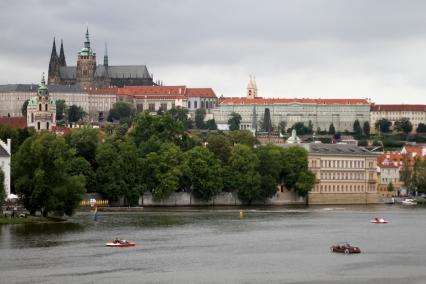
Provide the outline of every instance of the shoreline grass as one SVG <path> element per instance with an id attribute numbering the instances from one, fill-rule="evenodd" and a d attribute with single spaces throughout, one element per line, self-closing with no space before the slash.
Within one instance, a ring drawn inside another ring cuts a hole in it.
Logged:
<path id="1" fill-rule="evenodd" d="M 47 223 L 56 223 L 65 221 L 66 220 L 60 218 L 54 217 L 33 216 L 21 217 L 12 217 L 14 218 L 8 217 L 0 216 L 0 225 L 5 225 L 22 224 L 26 224 Z"/>

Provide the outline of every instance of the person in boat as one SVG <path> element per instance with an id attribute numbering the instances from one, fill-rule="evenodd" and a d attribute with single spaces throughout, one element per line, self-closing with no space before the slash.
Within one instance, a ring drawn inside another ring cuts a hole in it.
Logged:
<path id="1" fill-rule="evenodd" d="M 115 243 L 120 243 L 120 239 L 118 238 L 114 238 L 116 239 L 112 242 Z"/>
<path id="2" fill-rule="evenodd" d="M 379 218 L 375 217 L 375 221 L 378 222 L 380 221 Z"/>

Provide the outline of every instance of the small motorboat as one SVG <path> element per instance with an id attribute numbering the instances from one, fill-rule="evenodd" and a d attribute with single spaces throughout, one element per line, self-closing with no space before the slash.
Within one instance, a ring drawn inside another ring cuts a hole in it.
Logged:
<path id="1" fill-rule="evenodd" d="M 375 218 L 369 221 L 372 223 L 377 224 L 384 224 L 388 223 L 388 221 L 382 218 Z"/>
<path id="2" fill-rule="evenodd" d="M 342 242 L 344 243 L 339 243 L 330 247 L 331 252 L 334 252 L 348 254 L 352 254 L 361 253 L 361 250 L 357 247 L 353 246 L 346 242 Z"/>
<path id="3" fill-rule="evenodd" d="M 112 247 L 130 247 L 135 246 L 135 243 L 127 241 L 128 240 L 117 240 L 117 239 L 113 241 L 105 244 L 107 245 L 105 246 Z"/>
<path id="4" fill-rule="evenodd" d="M 410 199 L 408 198 L 402 201 L 403 206 L 404 205 L 416 205 L 417 203 L 418 202 L 414 199 Z"/>

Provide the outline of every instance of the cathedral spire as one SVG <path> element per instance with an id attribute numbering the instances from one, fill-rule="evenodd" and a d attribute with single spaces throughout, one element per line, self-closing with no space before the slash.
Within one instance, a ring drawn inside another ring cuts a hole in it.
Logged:
<path id="1" fill-rule="evenodd" d="M 95 54 L 95 53 L 90 46 L 90 41 L 88 28 L 87 26 L 85 36 L 84 47 L 80 50 L 79 54 L 83 56 L 94 56 Z"/>
<path id="2" fill-rule="evenodd" d="M 54 36 L 53 43 L 51 54 L 51 60 L 53 57 L 57 57 L 56 45 L 55 41 L 55 37 Z"/>
<path id="3" fill-rule="evenodd" d="M 66 66 L 66 62 L 65 57 L 63 45 L 63 40 L 61 39 L 60 53 L 59 58 L 59 62 L 60 66 Z"/>
<path id="4" fill-rule="evenodd" d="M 107 67 L 108 65 L 108 55 L 107 44 L 105 41 L 105 47 L 104 62 L 104 66 Z"/>

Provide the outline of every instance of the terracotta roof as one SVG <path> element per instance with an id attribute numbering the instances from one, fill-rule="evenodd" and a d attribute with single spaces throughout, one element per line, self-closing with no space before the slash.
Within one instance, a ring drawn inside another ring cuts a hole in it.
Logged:
<path id="1" fill-rule="evenodd" d="M 92 88 L 88 90 L 89 95 L 90 94 L 117 94 L 118 92 L 118 88 Z"/>
<path id="2" fill-rule="evenodd" d="M 8 125 L 15 128 L 19 128 L 22 129 L 27 127 L 27 122 L 26 117 L 9 117 L 5 116 L 7 117 L 0 117 L 0 125 Z"/>
<path id="3" fill-rule="evenodd" d="M 186 91 L 186 96 L 189 97 L 195 97 L 212 98 L 217 98 L 216 94 L 214 92 L 211 88 L 187 88 Z"/>
<path id="4" fill-rule="evenodd" d="M 144 95 L 184 95 L 186 88 L 186 86 L 125 86 L 127 87 L 119 88 L 118 91 L 117 95 L 128 95 L 126 96 Z"/>
<path id="5" fill-rule="evenodd" d="M 378 105 L 372 104 L 371 107 L 371 111 L 415 111 L 422 112 L 426 111 L 426 105 L 407 105 L 403 104 L 399 105 L 394 104 L 384 105 Z"/>
<path id="6" fill-rule="evenodd" d="M 308 98 L 301 99 L 295 98 L 291 99 L 287 98 L 256 98 L 252 99 L 246 98 L 222 98 L 219 103 L 222 104 L 286 104 L 290 103 L 313 104 L 369 104 L 368 99 L 306 99 Z"/>

